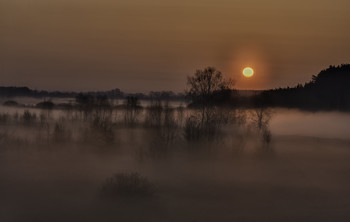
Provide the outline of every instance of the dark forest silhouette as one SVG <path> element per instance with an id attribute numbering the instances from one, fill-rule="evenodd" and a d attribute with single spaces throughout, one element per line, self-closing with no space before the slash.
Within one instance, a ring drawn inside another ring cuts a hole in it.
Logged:
<path id="1" fill-rule="evenodd" d="M 350 64 L 343 64 L 339 66 L 330 66 L 326 69 L 321 71 L 317 76 L 313 75 L 311 81 L 303 85 L 299 84 L 295 87 L 289 88 L 290 87 L 264 91 L 261 94 L 254 96 L 254 106 L 269 106 L 276 107 L 276 106 L 292 108 L 298 108 L 315 110 L 320 109 L 350 110 Z"/>
<path id="2" fill-rule="evenodd" d="M 296 108 L 312 110 L 350 110 L 350 64 L 343 64 L 339 66 L 332 66 L 322 71 L 317 75 L 313 75 L 311 81 L 303 85 L 299 84 L 294 87 L 281 88 L 268 90 L 252 93 L 248 97 L 239 93 L 239 90 L 232 89 L 232 82 L 223 79 L 220 72 L 210 67 L 197 71 L 193 77 L 188 77 L 188 84 L 192 88 L 186 93 L 191 100 L 190 107 L 222 106 L 255 108 L 258 107 L 277 107 Z M 205 92 L 210 86 L 209 82 L 215 81 L 219 83 L 211 83 L 211 92 Z M 215 77 L 215 72 L 218 72 L 219 77 Z M 202 91 L 200 94 L 198 91 Z"/>

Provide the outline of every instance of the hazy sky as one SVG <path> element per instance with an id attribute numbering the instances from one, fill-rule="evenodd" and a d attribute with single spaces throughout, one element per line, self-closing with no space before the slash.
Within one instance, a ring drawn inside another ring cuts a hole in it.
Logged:
<path id="1" fill-rule="evenodd" d="M 115 88 L 128 92 L 146 92 L 152 90 L 172 90 L 181 93 L 186 87 L 186 76 L 193 74 L 195 70 L 209 66 L 214 66 L 223 72 L 225 76 L 236 79 L 236 87 L 242 89 L 260 89 L 290 86 L 310 80 L 312 75 L 329 66 L 350 62 L 350 0 L 295 0 L 291 1 L 275 0 L 122 0 L 0 0 L 0 85 L 6 86 L 15 85 L 28 86 L 32 88 L 54 90 L 105 90 Z M 255 69 L 255 76 L 249 79 L 241 77 L 242 68 L 249 65 Z"/>

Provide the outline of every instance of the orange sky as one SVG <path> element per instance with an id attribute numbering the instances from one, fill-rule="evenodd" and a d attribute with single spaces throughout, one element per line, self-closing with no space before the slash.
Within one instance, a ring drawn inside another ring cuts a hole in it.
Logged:
<path id="1" fill-rule="evenodd" d="M 186 87 L 186 76 L 192 74 L 195 70 L 209 66 L 214 66 L 223 72 L 225 76 L 236 79 L 236 87 L 242 89 L 262 89 L 289 86 L 309 81 L 312 75 L 332 64 L 350 63 L 350 0 L 296 0 L 292 1 L 274 0 L 177 0 L 154 0 L 150 1 L 134 0 L 123 1 L 109 0 L 0 0 L 0 85 L 25 85 L 33 88 L 53 90 L 104 90 L 118 87 L 127 92 L 158 90 L 172 90 L 181 93 Z M 242 77 L 241 72 L 245 65 L 255 68 L 255 76 L 248 79 Z"/>

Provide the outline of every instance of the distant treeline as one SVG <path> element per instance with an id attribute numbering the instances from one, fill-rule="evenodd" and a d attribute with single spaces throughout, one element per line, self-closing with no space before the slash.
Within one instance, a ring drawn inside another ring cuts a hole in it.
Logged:
<path id="1" fill-rule="evenodd" d="M 339 66 L 332 66 L 322 71 L 317 75 L 312 76 L 312 80 L 304 85 L 299 84 L 294 87 L 281 88 L 270 90 L 266 90 L 259 94 L 252 97 L 253 106 L 265 106 L 280 107 L 297 108 L 315 110 L 323 109 L 324 110 L 350 110 L 350 64 L 343 64 Z"/>
<path id="2" fill-rule="evenodd" d="M 190 89 L 187 94 L 191 101 L 189 105 L 191 107 L 206 108 L 212 106 L 222 106 L 247 108 L 268 107 L 277 107 L 296 108 L 310 110 L 339 110 L 350 111 L 350 64 L 343 64 L 339 66 L 330 66 L 326 69 L 321 71 L 318 75 L 313 75 L 311 81 L 303 85 L 299 84 L 294 87 L 281 88 L 261 91 L 248 91 L 236 90 L 229 86 L 230 81 L 223 78 L 219 71 L 212 67 L 208 67 L 202 70 L 197 70 L 194 75 L 188 77 L 188 85 Z"/>
<path id="3" fill-rule="evenodd" d="M 27 87 L 1 87 L 0 85 L 0 97 L 33 97 L 37 98 L 50 97 L 66 98 L 73 97 L 74 97 L 78 94 L 74 92 L 62 92 L 56 91 L 52 92 L 44 91 L 33 90 Z"/>
<path id="4" fill-rule="evenodd" d="M 131 96 L 146 100 L 151 99 L 156 97 L 157 98 L 171 100 L 183 100 L 186 96 L 182 93 L 175 93 L 171 91 L 160 91 L 158 92 L 152 91 L 147 94 L 141 93 L 125 93 L 121 91 L 121 90 L 117 88 L 112 90 L 106 91 L 94 91 L 81 93 L 75 92 L 65 92 L 55 91 L 51 92 L 42 90 L 38 91 L 39 90 L 33 90 L 27 87 L 0 87 L 0 97 L 10 98 L 13 97 L 23 97 L 46 98 L 75 98 L 82 94 L 92 96 L 92 97 L 105 96 L 110 99 L 124 99 Z"/>
<path id="5" fill-rule="evenodd" d="M 262 91 L 247 91 L 237 90 L 227 87 L 223 87 L 224 81 L 220 72 L 216 77 L 219 83 L 216 90 L 214 87 L 207 87 L 212 91 L 203 90 L 203 84 L 210 86 L 217 82 L 206 82 L 204 77 L 209 76 L 214 76 L 216 70 L 210 67 L 204 70 L 200 70 L 195 77 L 189 77 L 190 90 L 185 93 L 175 93 L 171 91 L 149 92 L 148 94 L 140 93 L 127 94 L 117 88 L 109 91 L 102 91 L 81 93 L 73 92 L 62 92 L 56 91 L 52 92 L 32 90 L 27 87 L 0 87 L 0 97 L 6 97 L 8 98 L 22 96 L 42 98 L 76 98 L 77 101 L 87 100 L 112 99 L 126 99 L 134 98 L 138 100 L 157 100 L 161 101 L 182 100 L 191 100 L 190 106 L 195 107 L 219 106 L 240 107 L 252 108 L 259 107 L 279 107 L 296 108 L 312 110 L 350 110 L 350 64 L 343 64 L 339 66 L 332 66 L 322 71 L 317 75 L 312 76 L 312 80 L 303 85 L 299 84 L 294 87 L 281 88 Z M 10 105 L 14 101 L 9 101 Z"/>

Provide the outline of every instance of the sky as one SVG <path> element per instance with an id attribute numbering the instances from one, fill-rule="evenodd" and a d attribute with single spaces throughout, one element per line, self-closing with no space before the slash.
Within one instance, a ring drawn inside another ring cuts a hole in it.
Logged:
<path id="1" fill-rule="evenodd" d="M 176 0 L 122 0 L 0 0 L 0 86 L 26 86 L 36 89 L 72 91 L 106 90 L 118 88 L 126 92 L 143 92 L 165 90 L 183 92 L 186 88 L 186 77 L 193 74 L 197 69 L 213 66 L 220 70 L 226 78 L 234 78 L 236 89 L 265 89 L 291 86 L 309 81 L 311 77 L 331 65 L 337 65 L 350 62 L 350 0 L 344 0 Z M 242 76 L 242 69 L 248 65 L 255 70 L 254 76 L 248 79 Z"/>

